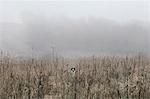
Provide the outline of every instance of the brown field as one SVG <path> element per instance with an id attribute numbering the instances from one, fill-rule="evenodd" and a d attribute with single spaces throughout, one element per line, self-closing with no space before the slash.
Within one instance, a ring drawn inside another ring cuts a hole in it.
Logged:
<path id="1" fill-rule="evenodd" d="M 14 58 L 10 56 L 1 55 L 0 64 L 0 99 L 150 99 L 150 58 L 145 56 L 140 55 L 134 56 L 127 56 L 123 57 L 117 56 L 113 56 L 85 57 L 73 59 L 63 58 L 27 58 Z M 75 73 L 70 69 L 73 67 L 75 68 Z"/>

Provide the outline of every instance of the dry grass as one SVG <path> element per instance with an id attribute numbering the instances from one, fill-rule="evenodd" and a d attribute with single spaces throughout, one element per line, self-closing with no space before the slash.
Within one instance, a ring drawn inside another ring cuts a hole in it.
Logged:
<path id="1" fill-rule="evenodd" d="M 120 57 L 118 56 L 114 57 L 110 56 L 100 57 L 89 57 L 74 59 L 57 58 L 49 59 L 51 58 L 22 59 L 12 58 L 9 56 L 1 55 L 0 64 L 0 99 L 150 99 L 150 63 L 149 58 L 144 56 Z M 75 72 L 71 72 L 71 63 L 73 63 L 73 67 L 75 67 Z"/>

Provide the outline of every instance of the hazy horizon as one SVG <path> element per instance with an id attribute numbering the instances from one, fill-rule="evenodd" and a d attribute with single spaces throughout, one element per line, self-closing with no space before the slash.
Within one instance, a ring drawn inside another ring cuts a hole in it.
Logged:
<path id="1" fill-rule="evenodd" d="M 56 1 L 46 1 L 46 2 L 30 0 L 31 1 L 0 1 L 0 45 L 1 49 L 5 51 L 5 50 L 20 54 L 20 53 L 28 55 L 34 48 L 34 53 L 41 54 L 47 54 L 51 51 L 52 47 L 56 49 L 59 54 L 66 56 L 75 55 L 75 56 L 90 55 L 96 55 L 105 53 L 106 54 L 121 54 L 136 53 L 140 52 L 145 53 L 149 53 L 150 41 L 149 42 L 150 32 L 150 10 L 150 5 L 148 1 L 136 0 L 138 1 L 124 1 L 120 0 L 106 1 L 103 0 L 99 1 Z"/>

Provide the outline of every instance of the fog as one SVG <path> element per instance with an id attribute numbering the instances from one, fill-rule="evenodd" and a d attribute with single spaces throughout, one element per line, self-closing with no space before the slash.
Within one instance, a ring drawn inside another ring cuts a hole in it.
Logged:
<path id="1" fill-rule="evenodd" d="M 1 3 L 3 9 L 0 14 L 1 14 L 0 19 L 1 19 L 0 24 L 0 44 L 1 50 L 6 51 L 20 55 L 29 55 L 32 53 L 39 55 L 43 55 L 50 54 L 53 48 L 59 55 L 66 56 L 76 56 L 89 55 L 112 54 L 127 54 L 144 53 L 149 54 L 150 44 L 149 38 L 150 36 L 149 11 L 149 6 L 144 2 L 140 3 L 136 2 L 132 3 L 131 2 L 125 3 L 121 2 L 121 4 L 115 3 L 116 2 L 110 3 L 109 2 L 96 4 L 97 3 L 90 3 L 84 4 L 80 2 L 75 4 L 71 3 L 53 3 L 57 5 L 51 5 L 51 3 L 47 4 L 46 3 L 42 4 L 36 3 L 19 3 L 5 2 Z M 49 8 L 58 8 L 52 10 Z M 101 8 L 108 8 L 106 9 L 99 9 Z M 67 8 L 71 8 L 68 11 Z M 81 8 L 84 6 L 84 9 Z M 116 8 L 116 4 L 118 5 Z M 119 6 L 122 5 L 123 7 Z M 60 11 L 58 10 L 63 9 Z M 91 9 L 88 8 L 91 7 Z M 121 12 L 124 11 L 124 13 Z"/>

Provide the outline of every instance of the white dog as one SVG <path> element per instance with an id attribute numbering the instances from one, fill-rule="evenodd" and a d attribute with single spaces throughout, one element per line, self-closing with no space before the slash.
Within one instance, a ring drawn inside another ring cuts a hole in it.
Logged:
<path id="1" fill-rule="evenodd" d="M 70 64 L 66 64 L 64 67 L 64 72 L 69 72 L 67 73 L 71 74 L 72 77 L 74 77 L 76 72 L 76 67 L 74 65 Z"/>

